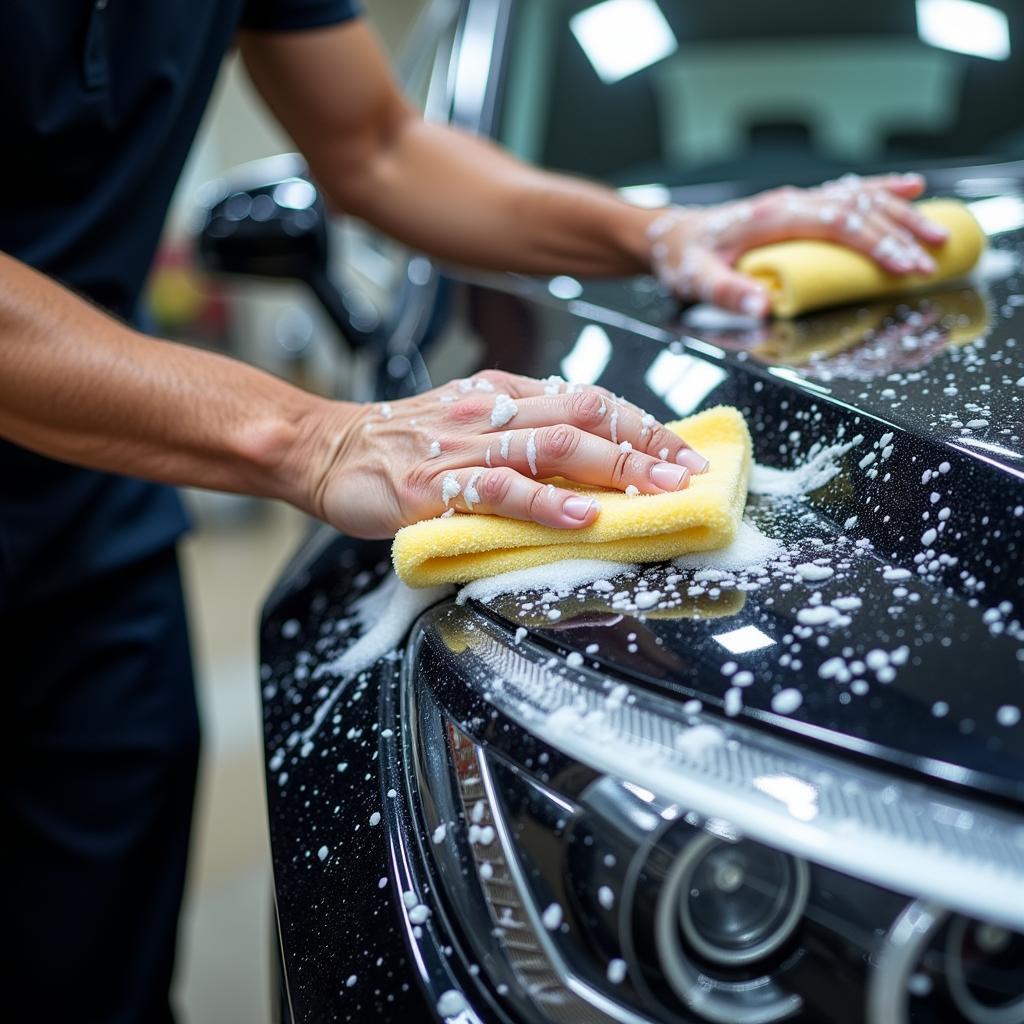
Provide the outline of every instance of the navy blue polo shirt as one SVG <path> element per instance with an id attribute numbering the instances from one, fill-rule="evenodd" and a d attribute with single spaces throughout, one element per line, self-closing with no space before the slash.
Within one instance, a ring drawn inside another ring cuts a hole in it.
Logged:
<path id="1" fill-rule="evenodd" d="M 173 191 L 223 59 L 239 28 L 274 31 L 310 29 L 344 21 L 357 13 L 355 0 L 2 0 L 0 7 L 0 102 L 5 146 L 0 172 L 0 249 L 50 275 L 124 319 L 133 319 Z M 0 440 L 0 607 L 13 598 L 26 605 L 96 574 L 157 551 L 177 538 L 187 525 L 178 498 L 170 488 L 64 465 Z"/>

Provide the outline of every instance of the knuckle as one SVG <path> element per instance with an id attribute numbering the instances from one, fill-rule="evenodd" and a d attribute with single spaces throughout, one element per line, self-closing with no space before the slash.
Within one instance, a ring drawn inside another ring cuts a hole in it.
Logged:
<path id="1" fill-rule="evenodd" d="M 723 275 L 714 273 L 709 271 L 706 275 L 704 281 L 704 290 L 707 301 L 719 305 L 724 305 L 729 297 L 730 281 Z"/>
<path id="2" fill-rule="evenodd" d="M 648 438 L 645 446 L 645 450 L 652 455 L 658 455 L 663 449 L 668 448 L 670 452 L 679 445 L 679 438 L 662 426 L 658 426 L 653 428 Z"/>
<path id="3" fill-rule="evenodd" d="M 483 503 L 488 506 L 499 506 L 504 504 L 507 500 L 511 491 L 513 476 L 511 471 L 504 469 L 488 471 L 482 478 L 478 487 Z"/>
<path id="4" fill-rule="evenodd" d="M 557 462 L 570 459 L 578 449 L 581 439 L 581 434 L 579 430 L 571 426 L 563 424 L 541 430 L 539 440 L 539 448 L 545 460 Z"/>
<path id="5" fill-rule="evenodd" d="M 505 386 L 509 380 L 509 375 L 503 371 L 492 369 L 485 369 L 474 373 L 471 379 L 475 382 L 484 382 L 497 388 Z"/>
<path id="6" fill-rule="evenodd" d="M 473 398 L 457 400 L 449 405 L 446 417 L 453 423 L 462 425 L 479 421 L 484 415 L 487 407 L 481 400 Z"/>
<path id="7" fill-rule="evenodd" d="M 606 404 L 602 396 L 591 391 L 580 391 L 568 396 L 568 410 L 572 422 L 585 427 L 594 425 L 602 420 L 606 408 Z"/>
<path id="8" fill-rule="evenodd" d="M 611 478 L 611 483 L 621 490 L 627 484 L 632 461 L 629 452 L 620 452 L 615 459 L 612 469 Z"/>
<path id="9" fill-rule="evenodd" d="M 857 208 L 857 196 L 849 191 L 839 196 L 835 203 L 841 214 L 846 215 L 856 212 Z"/>
<path id="10" fill-rule="evenodd" d="M 784 200 L 784 196 L 779 189 L 757 195 L 751 202 L 752 217 L 757 221 L 769 219 L 782 204 Z"/>
<path id="11" fill-rule="evenodd" d="M 794 185 L 784 185 L 762 192 L 754 197 L 754 202 L 768 205 L 772 205 L 780 203 L 796 195 L 799 190 Z"/>
<path id="12" fill-rule="evenodd" d="M 534 487 L 527 501 L 526 513 L 531 519 L 535 519 L 539 517 L 543 511 L 543 507 L 546 488 L 539 485 Z"/>
<path id="13" fill-rule="evenodd" d="M 426 497 L 434 486 L 436 479 L 436 472 L 434 468 L 425 463 L 420 463 L 405 472 L 401 482 L 402 489 L 407 493 L 417 497 Z"/>

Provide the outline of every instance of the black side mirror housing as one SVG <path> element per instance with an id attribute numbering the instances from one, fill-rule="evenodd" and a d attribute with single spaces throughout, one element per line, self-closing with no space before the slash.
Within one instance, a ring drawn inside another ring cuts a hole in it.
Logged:
<path id="1" fill-rule="evenodd" d="M 197 249 L 202 267 L 213 272 L 306 280 L 315 272 L 326 272 L 328 263 L 328 244 L 325 204 L 316 187 L 308 178 L 305 166 L 299 158 L 288 155 L 246 166 L 230 177 L 211 184 L 205 202 L 201 204 Z"/>
<path id="2" fill-rule="evenodd" d="M 311 288 L 352 350 L 376 341 L 376 333 L 357 328 L 341 290 L 330 280 L 327 206 L 315 184 L 311 181 L 304 161 L 296 154 L 284 154 L 242 166 L 226 177 L 208 185 L 199 202 L 196 247 L 199 264 L 208 272 L 304 281 Z"/>

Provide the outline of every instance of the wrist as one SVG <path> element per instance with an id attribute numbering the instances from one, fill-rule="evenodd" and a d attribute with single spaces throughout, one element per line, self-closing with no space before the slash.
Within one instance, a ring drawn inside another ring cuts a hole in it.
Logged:
<path id="1" fill-rule="evenodd" d="M 333 467 L 341 458 L 352 420 L 360 407 L 351 403 L 335 402 L 307 392 L 298 391 L 288 395 L 287 408 L 277 409 L 269 416 L 247 427 L 239 443 L 238 457 L 251 479 L 250 491 L 288 502 L 302 511 L 323 518 L 323 486 Z"/>
<path id="2" fill-rule="evenodd" d="M 650 209 L 631 206 L 627 206 L 623 217 L 618 220 L 615 242 L 617 246 L 631 263 L 633 271 L 639 273 L 649 273 L 652 269 L 652 231 L 660 233 L 661 225 L 666 219 L 672 217 L 672 207 Z"/>
<path id="3" fill-rule="evenodd" d="M 652 211 L 645 230 L 646 258 L 648 270 L 656 276 L 665 287 L 674 288 L 676 283 L 674 279 L 673 265 L 682 263 L 689 223 L 693 216 L 693 211 L 683 207 L 669 206 Z"/>
<path id="4" fill-rule="evenodd" d="M 338 467 L 344 464 L 354 430 L 365 408 L 358 403 L 344 402 L 315 398 L 299 422 L 298 433 L 287 461 L 287 468 L 283 476 L 294 490 L 295 496 L 286 500 L 319 519 L 327 520 L 325 498 L 328 483 L 337 476 Z"/>

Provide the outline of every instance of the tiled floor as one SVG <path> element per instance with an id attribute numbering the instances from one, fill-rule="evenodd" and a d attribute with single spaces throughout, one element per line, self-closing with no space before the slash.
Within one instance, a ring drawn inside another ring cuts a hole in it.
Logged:
<path id="1" fill-rule="evenodd" d="M 259 606 L 282 565 L 298 545 L 304 523 L 302 516 L 279 504 L 244 503 L 228 498 L 216 504 L 218 525 L 205 525 L 185 543 L 184 561 L 192 621 L 199 692 L 204 728 L 204 747 L 193 844 L 191 871 L 180 940 L 176 996 L 184 1020 L 193 1024 L 265 1024 L 270 1021 L 271 889 L 263 784 L 256 641 Z M 208 497 L 204 521 L 211 522 Z"/>

